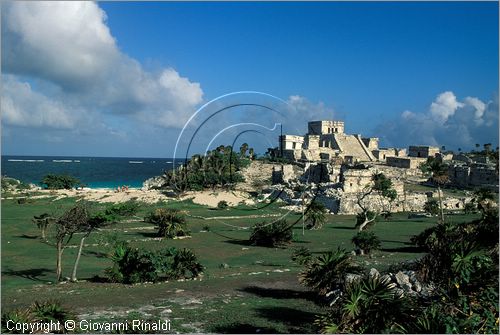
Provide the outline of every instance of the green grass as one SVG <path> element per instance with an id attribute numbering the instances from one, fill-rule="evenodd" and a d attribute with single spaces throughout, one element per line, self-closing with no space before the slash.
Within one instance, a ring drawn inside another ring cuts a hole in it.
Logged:
<path id="1" fill-rule="evenodd" d="M 166 206 L 186 211 L 192 238 L 180 240 L 144 240 L 155 236 L 154 227 L 139 220 L 147 213 L 160 205 L 142 205 L 135 221 L 119 223 L 91 235 L 85 242 L 91 244 L 106 240 L 106 236 L 115 234 L 121 239 L 131 240 L 132 245 L 154 249 L 171 246 L 193 249 L 206 269 L 203 281 L 166 282 L 153 284 L 126 285 L 94 282 L 90 281 L 95 275 L 104 276 L 104 271 L 111 263 L 107 256 L 111 247 L 103 245 L 85 247 L 80 263 L 78 277 L 85 280 L 77 283 L 53 284 L 55 277 L 55 248 L 41 241 L 38 229 L 31 221 L 32 217 L 44 212 L 61 213 L 75 202 L 73 198 L 54 201 L 50 199 L 36 199 L 31 203 L 19 204 L 14 200 L 2 201 L 2 303 L 5 310 L 29 305 L 34 300 L 57 299 L 81 314 L 93 314 L 97 318 L 110 318 L 104 311 L 114 311 L 116 318 L 125 318 L 130 311 L 157 317 L 170 317 L 173 331 L 238 332 L 286 332 L 309 333 L 318 331 L 313 326 L 314 317 L 323 310 L 305 289 L 298 284 L 297 275 L 301 268 L 290 260 L 293 247 L 304 246 L 316 254 L 338 247 L 353 250 L 351 239 L 357 232 L 354 228 L 354 216 L 328 215 L 328 221 L 322 229 L 302 232 L 300 224 L 294 227 L 294 240 L 288 248 L 267 248 L 248 245 L 251 226 L 263 220 L 273 220 L 279 217 L 266 218 L 244 217 L 249 216 L 288 213 L 276 204 L 260 209 L 244 206 L 222 210 L 216 210 L 187 201 L 169 202 Z M 372 228 L 382 242 L 381 250 L 374 253 L 372 258 L 357 256 L 356 261 L 368 268 L 382 269 L 394 263 L 421 256 L 408 242 L 412 236 L 435 224 L 435 218 L 407 219 L 407 213 L 396 214 L 388 221 L 379 222 Z M 77 248 L 67 248 L 64 254 L 63 276 L 70 276 Z M 454 215 L 446 218 L 455 221 L 470 220 L 472 216 Z M 70 245 L 77 246 L 80 235 L 76 235 Z M 290 221 L 300 218 L 295 214 L 285 216 Z M 172 313 L 160 314 L 170 308 Z M 209 226 L 209 232 L 203 232 L 205 226 Z M 228 268 L 220 267 L 222 263 L 228 264 Z"/>
<path id="2" fill-rule="evenodd" d="M 426 185 L 408 183 L 404 185 L 406 191 L 409 192 L 419 192 L 423 193 L 428 192 L 437 192 L 437 187 L 430 186 Z M 467 191 L 463 190 L 464 189 L 448 188 L 442 188 L 443 195 L 447 197 L 463 197 L 467 196 Z M 468 191 L 469 196 L 472 191 Z"/>

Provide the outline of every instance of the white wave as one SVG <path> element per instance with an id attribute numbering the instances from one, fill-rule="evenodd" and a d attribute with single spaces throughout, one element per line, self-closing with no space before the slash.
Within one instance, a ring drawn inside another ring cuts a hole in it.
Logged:
<path id="1" fill-rule="evenodd" d="M 141 164 L 144 162 L 142 161 L 129 161 L 129 163 L 134 164 Z"/>
<path id="2" fill-rule="evenodd" d="M 17 159 L 8 159 L 8 161 L 15 162 L 44 162 L 44 160 L 35 160 L 27 159 L 29 160 Z"/>
<path id="3" fill-rule="evenodd" d="M 58 162 L 66 163 L 70 163 L 74 161 L 71 160 L 52 160 L 52 162 L 57 162 L 60 163 Z"/>

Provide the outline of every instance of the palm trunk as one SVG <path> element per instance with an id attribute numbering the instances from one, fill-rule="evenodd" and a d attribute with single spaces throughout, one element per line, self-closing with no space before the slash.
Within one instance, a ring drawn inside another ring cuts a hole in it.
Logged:
<path id="1" fill-rule="evenodd" d="M 440 219 L 441 223 L 444 223 L 444 216 L 442 200 L 441 190 L 439 184 L 438 185 L 438 195 L 440 210 Z"/>
<path id="2" fill-rule="evenodd" d="M 79 262 L 84 244 L 84 243 L 86 236 L 84 236 L 83 238 L 82 236 L 80 243 L 76 259 L 74 265 L 71 280 L 72 282 L 76 282 L 77 281 L 77 277 L 76 275 Z"/>
<path id="3" fill-rule="evenodd" d="M 58 241 L 57 244 L 57 256 L 56 271 L 56 275 L 57 281 L 58 283 L 61 279 L 62 275 L 62 258 L 63 250 L 62 241 Z"/>

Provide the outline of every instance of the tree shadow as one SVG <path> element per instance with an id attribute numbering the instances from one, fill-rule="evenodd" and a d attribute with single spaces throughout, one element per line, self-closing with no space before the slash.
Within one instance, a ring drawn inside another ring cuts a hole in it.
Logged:
<path id="1" fill-rule="evenodd" d="M 244 240 L 232 239 L 230 240 L 226 240 L 222 242 L 227 243 L 228 243 L 232 244 L 248 246 L 252 246 L 252 243 L 248 240 Z"/>
<path id="2" fill-rule="evenodd" d="M 31 239 L 35 239 L 39 238 L 39 236 L 35 236 L 23 234 L 21 235 L 16 236 L 20 238 Z"/>
<path id="3" fill-rule="evenodd" d="M 355 230 L 357 229 L 353 226 L 354 227 L 338 226 L 331 226 L 330 229 L 334 229 L 347 230 Z"/>
<path id="4" fill-rule="evenodd" d="M 157 232 L 155 231 L 153 232 L 137 232 L 141 235 L 146 238 L 152 238 L 159 237 Z"/>
<path id="5" fill-rule="evenodd" d="M 98 258 L 107 258 L 108 256 L 108 254 L 103 252 L 93 251 L 88 250 L 84 250 L 83 253 L 84 255 L 89 256 L 94 256 Z"/>
<path id="6" fill-rule="evenodd" d="M 424 249 L 420 247 L 414 246 L 407 246 L 409 247 L 405 247 L 387 248 L 381 248 L 380 251 L 389 252 L 398 252 L 415 253 L 419 253 L 424 252 Z"/>
<path id="7" fill-rule="evenodd" d="M 233 324 L 218 325 L 210 327 L 209 333 L 230 334 L 267 334 L 280 333 L 276 328 L 262 327 L 246 323 L 239 324 L 237 323 L 231 323 Z"/>
<path id="8" fill-rule="evenodd" d="M 381 242 L 386 243 L 395 243 L 407 245 L 414 245 L 410 242 L 399 241 L 391 240 L 381 240 Z"/>
<path id="9" fill-rule="evenodd" d="M 99 275 L 95 275 L 91 277 L 86 280 L 93 283 L 109 283 L 111 282 L 108 277 L 103 276 Z"/>
<path id="10" fill-rule="evenodd" d="M 315 292 L 309 291 L 301 291 L 289 289 L 268 288 L 257 286 L 248 286 L 238 290 L 243 292 L 252 294 L 261 297 L 265 298 L 282 299 L 302 299 L 314 302 L 319 302 L 318 296 Z"/>
<path id="11" fill-rule="evenodd" d="M 314 323 L 317 317 L 316 313 L 285 307 L 262 307 L 256 309 L 260 316 L 265 318 L 275 323 L 280 323 L 286 325 L 288 333 L 298 333 L 302 334 L 307 333 L 317 333 L 317 329 L 315 329 Z"/>
<path id="12" fill-rule="evenodd" d="M 34 268 L 36 269 L 19 270 L 15 270 L 9 269 L 2 271 L 2 274 L 5 275 L 11 276 L 15 276 L 27 279 L 34 281 L 41 281 L 48 282 L 48 280 L 43 280 L 38 277 L 43 276 L 48 273 L 53 273 L 54 271 L 50 269 L 46 268 Z"/>

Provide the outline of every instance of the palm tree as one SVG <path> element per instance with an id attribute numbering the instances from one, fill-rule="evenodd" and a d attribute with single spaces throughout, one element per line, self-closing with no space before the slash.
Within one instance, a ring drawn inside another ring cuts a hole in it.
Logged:
<path id="1" fill-rule="evenodd" d="M 317 229 L 321 228 L 326 221 L 326 214 L 327 210 L 323 204 L 315 200 L 313 200 L 309 205 L 306 210 L 304 214 L 304 220 L 309 225 L 307 225 L 309 229 Z"/>
<path id="2" fill-rule="evenodd" d="M 438 194 L 440 213 L 440 222 L 443 223 L 444 221 L 444 215 L 442 199 L 442 195 L 441 186 L 449 181 L 448 170 L 448 166 L 445 164 L 439 161 L 433 157 L 429 157 L 426 163 L 421 166 L 421 170 L 425 173 L 430 174 L 432 181 L 437 185 L 438 189 Z"/>

